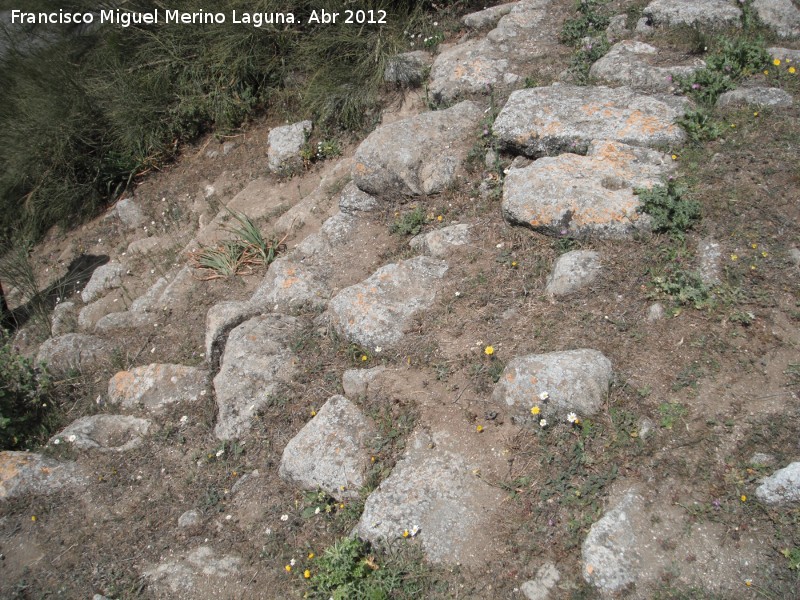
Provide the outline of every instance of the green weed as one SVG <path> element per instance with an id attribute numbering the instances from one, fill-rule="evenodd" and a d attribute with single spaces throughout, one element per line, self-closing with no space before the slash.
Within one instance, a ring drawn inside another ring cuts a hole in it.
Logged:
<path id="1" fill-rule="evenodd" d="M 559 36 L 559 40 L 563 43 L 569 45 L 574 45 L 580 42 L 583 38 L 595 35 L 605 31 L 609 24 L 610 18 L 599 10 L 600 8 L 608 2 L 605 0 L 576 0 L 575 4 L 576 16 L 565 21 Z"/>
<path id="2" fill-rule="evenodd" d="M 672 429 L 677 422 L 688 414 L 688 409 L 682 404 L 675 402 L 664 402 L 659 405 L 658 410 L 660 418 L 660 426 L 665 429 Z"/>
<path id="3" fill-rule="evenodd" d="M 643 188 L 638 188 L 633 191 L 639 196 L 642 204 L 638 211 L 651 215 L 653 232 L 665 232 L 676 238 L 682 238 L 684 232 L 691 228 L 700 218 L 700 204 L 696 201 L 686 197 L 688 190 L 686 186 L 670 179 L 665 185 L 656 185 L 649 189 Z"/>
<path id="4" fill-rule="evenodd" d="M 413 210 L 405 212 L 398 216 L 394 223 L 390 227 L 390 232 L 394 234 L 406 236 L 411 235 L 416 235 L 420 233 L 426 221 L 426 214 L 422 206 L 418 205 Z"/>

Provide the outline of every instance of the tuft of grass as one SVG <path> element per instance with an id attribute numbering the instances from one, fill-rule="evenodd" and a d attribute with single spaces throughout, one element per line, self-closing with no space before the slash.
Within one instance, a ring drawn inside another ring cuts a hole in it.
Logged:
<path id="1" fill-rule="evenodd" d="M 569 45 L 575 45 L 581 42 L 583 38 L 597 35 L 605 31 L 609 24 L 610 18 L 599 9 L 607 3 L 607 0 L 576 0 L 575 4 L 575 8 L 577 15 L 565 21 L 559 36 L 559 40 L 563 43 Z"/>

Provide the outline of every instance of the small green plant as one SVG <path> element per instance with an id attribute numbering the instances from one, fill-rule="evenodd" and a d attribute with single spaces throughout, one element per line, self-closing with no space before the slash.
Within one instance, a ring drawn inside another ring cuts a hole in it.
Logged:
<path id="1" fill-rule="evenodd" d="M 391 233 L 405 236 L 410 235 L 416 235 L 420 233 L 426 221 L 426 214 L 422 207 L 418 204 L 413 210 L 400 214 L 390 228 Z"/>
<path id="2" fill-rule="evenodd" d="M 41 439 L 48 431 L 48 416 L 52 414 L 52 409 L 50 396 L 51 384 L 45 369 L 41 366 L 37 367 L 28 359 L 18 354 L 14 349 L 11 341 L 6 333 L 0 329 L 0 449 L 9 450 L 28 448 Z"/>
<path id="3" fill-rule="evenodd" d="M 603 32 L 609 25 L 610 18 L 599 10 L 602 6 L 606 4 L 606 0 L 576 0 L 575 8 L 578 13 L 577 16 L 569 19 L 565 22 L 559 35 L 559 39 L 563 44 L 574 45 L 580 42 L 583 38 Z"/>
<path id="4" fill-rule="evenodd" d="M 686 198 L 687 187 L 673 180 L 668 180 L 665 185 L 656 185 L 649 189 L 645 188 L 638 188 L 633 191 L 639 196 L 642 204 L 638 211 L 647 214 L 651 217 L 653 232 L 665 232 L 678 239 L 700 219 L 700 205 L 697 201 Z"/>
<path id="5" fill-rule="evenodd" d="M 666 296 L 681 305 L 687 305 L 699 310 L 713 307 L 714 303 L 711 290 L 708 285 L 704 283 L 700 275 L 696 272 L 684 269 L 678 266 L 673 266 L 665 275 L 653 277 L 652 284 L 656 292 L 653 296 L 660 297 Z"/>
<path id="6" fill-rule="evenodd" d="M 713 118 L 707 110 L 701 109 L 686 112 L 686 113 L 675 121 L 684 129 L 691 141 L 698 144 L 708 141 L 712 141 L 716 139 L 722 134 L 725 129 L 724 125 Z"/>
<path id="7" fill-rule="evenodd" d="M 426 591 L 428 578 L 423 566 L 421 573 L 419 562 L 414 568 L 410 560 L 406 566 L 398 557 L 382 560 L 376 552 L 370 547 L 369 543 L 353 537 L 347 537 L 339 540 L 326 549 L 314 566 L 309 571 L 310 588 L 308 598 L 326 600 L 380 600 L 392 598 L 417 598 Z"/>
<path id="8" fill-rule="evenodd" d="M 610 48 L 610 43 L 604 33 L 578 45 L 574 54 L 571 60 L 570 70 L 578 84 L 586 84 L 589 79 L 589 73 L 592 65 L 606 54 Z"/>
<path id="9" fill-rule="evenodd" d="M 658 409 L 660 417 L 660 426 L 665 429 L 672 429 L 678 420 L 683 418 L 688 414 L 688 410 L 684 405 L 677 402 L 664 402 L 659 405 Z"/>
<path id="10" fill-rule="evenodd" d="M 326 139 L 324 140 L 318 140 L 315 144 L 311 141 L 307 141 L 301 149 L 300 154 L 306 167 L 310 166 L 312 163 L 329 159 L 341 156 L 342 151 L 338 141 L 334 139 Z"/>
<path id="11" fill-rule="evenodd" d="M 791 548 L 788 548 L 781 550 L 781 554 L 787 559 L 788 564 L 788 568 L 793 571 L 800 571 L 800 547 L 795 547 Z"/>

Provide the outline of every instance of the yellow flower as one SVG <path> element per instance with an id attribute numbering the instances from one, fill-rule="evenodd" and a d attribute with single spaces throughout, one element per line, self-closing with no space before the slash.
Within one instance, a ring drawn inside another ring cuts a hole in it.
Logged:
<path id="1" fill-rule="evenodd" d="M 485 347 L 484 353 L 488 356 L 490 356 L 494 354 L 494 350 L 493 346 L 490 345 Z"/>
<path id="2" fill-rule="evenodd" d="M 763 73 L 768 76 L 769 75 L 769 71 L 768 70 L 764 70 Z"/>
<path id="3" fill-rule="evenodd" d="M 742 502 L 746 502 L 747 500 L 747 496 L 745 495 L 741 495 L 740 499 Z"/>
<path id="4" fill-rule="evenodd" d="M 678 161 L 678 155 L 676 154 L 672 154 L 671 156 L 672 160 L 676 161 L 677 159 Z"/>
<path id="5" fill-rule="evenodd" d="M 371 463 L 375 463 L 376 462 L 376 458 L 375 456 L 371 456 L 371 460 L 370 458 Z"/>
<path id="6" fill-rule="evenodd" d="M 438 215 L 437 217 L 437 221 L 440 222 L 444 221 L 443 220 L 443 215 Z"/>
<path id="7" fill-rule="evenodd" d="M 340 503 L 339 505 L 339 509 L 343 509 L 345 508 L 345 504 L 344 503 Z"/>
<path id="8" fill-rule="evenodd" d="M 758 113 L 757 111 L 753 113 L 754 118 L 755 117 L 758 117 L 759 115 L 759 111 Z"/>
<path id="9" fill-rule="evenodd" d="M 313 417 L 315 417 L 317 413 L 316 411 L 312 409 L 310 412 L 310 415 Z"/>
<path id="10" fill-rule="evenodd" d="M 368 358 L 366 354 L 362 354 L 361 359 L 362 362 L 364 362 L 368 360 Z"/>
<path id="11" fill-rule="evenodd" d="M 756 265 L 751 265 L 751 270 L 756 270 Z"/>
<path id="12" fill-rule="evenodd" d="M 404 538 L 406 538 L 410 536 L 410 533 L 407 529 L 403 531 L 402 536 Z"/>
<path id="13" fill-rule="evenodd" d="M 761 252 L 762 257 L 766 258 L 768 256 L 768 252 L 764 251 L 762 251 L 762 254 Z"/>
<path id="14" fill-rule="evenodd" d="M 31 521 L 34 522 L 36 522 L 37 518 L 35 515 L 32 515 L 31 517 Z"/>
<path id="15" fill-rule="evenodd" d="M 790 66 L 792 67 L 789 67 L 788 72 L 791 74 L 795 74 L 796 72 L 796 68 L 794 66 Z"/>
<path id="16" fill-rule="evenodd" d="M 482 425 L 477 425 L 476 430 L 477 433 L 481 433 L 483 430 L 484 429 Z"/>
<path id="17" fill-rule="evenodd" d="M 311 577 L 311 573 L 310 570 L 306 569 L 303 574 L 303 575 L 305 579 L 309 579 Z"/>
<path id="18" fill-rule="evenodd" d="M 309 560 L 313 559 L 315 556 L 316 555 L 312 552 L 309 552 L 307 556 Z"/>
<path id="19" fill-rule="evenodd" d="M 777 58 L 775 58 L 772 64 L 775 66 L 780 66 L 781 62 L 781 60 Z"/>
<path id="20" fill-rule="evenodd" d="M 511 264 L 512 268 L 516 268 L 518 265 L 519 264 L 515 261 L 511 261 L 513 262 Z"/>
<path id="21" fill-rule="evenodd" d="M 287 573 L 291 572 L 292 570 L 292 566 L 288 564 L 284 566 L 284 568 Z"/>
<path id="22" fill-rule="evenodd" d="M 752 586 L 752 579 L 748 579 L 750 578 L 746 579 L 744 583 L 748 587 Z"/>
<path id="23" fill-rule="evenodd" d="M 757 249 L 758 246 L 757 243 L 752 243 L 750 248 Z"/>
<path id="24" fill-rule="evenodd" d="M 738 260 L 738 255 L 735 254 L 731 254 L 730 257 L 731 260 L 734 261 Z"/>
<path id="25" fill-rule="evenodd" d="M 537 404 L 537 406 L 533 406 L 530 411 L 532 415 L 539 415 L 540 413 L 540 408 Z"/>

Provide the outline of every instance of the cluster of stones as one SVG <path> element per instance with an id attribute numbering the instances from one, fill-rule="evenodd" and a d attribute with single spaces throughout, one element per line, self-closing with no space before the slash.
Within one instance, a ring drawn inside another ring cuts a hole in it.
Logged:
<path id="1" fill-rule="evenodd" d="M 123 452 L 137 446 L 158 427 L 152 420 L 173 403 L 193 402 L 213 390 L 219 412 L 215 432 L 221 441 L 243 437 L 270 396 L 292 380 L 297 367 L 290 340 L 305 324 L 289 312 L 300 304 L 313 303 L 325 309 L 324 318 L 342 337 L 374 351 L 399 345 L 416 316 L 432 306 L 449 271 L 448 255 L 470 242 L 470 225 L 459 224 L 413 239 L 410 246 L 420 255 L 381 267 L 335 293 L 327 263 L 388 196 L 416 197 L 440 192 L 455 181 L 485 110 L 474 101 L 464 101 L 378 128 L 360 144 L 350 164 L 352 181 L 339 194 L 338 209 L 316 232 L 270 266 L 262 284 L 248 301 L 219 303 L 208 312 L 206 327 L 206 369 L 158 363 L 117 373 L 108 384 L 107 402 L 130 414 L 85 416 L 58 434 L 50 443 L 71 443 L 79 450 Z M 686 137 L 676 121 L 688 108 L 687 100 L 670 95 L 672 78 L 702 67 L 701 62 L 666 68 L 650 64 L 659 51 L 647 43 L 625 40 L 592 67 L 593 78 L 617 87 L 556 85 L 513 91 L 491 127 L 504 152 L 534 159 L 507 172 L 501 193 L 504 219 L 546 235 L 624 237 L 649 228 L 649 219 L 641 213 L 636 189 L 655 186 L 672 172 L 675 163 L 662 149 L 679 147 Z M 433 443 L 437 433 L 418 429 L 391 475 L 368 498 L 355 533 L 376 543 L 389 542 L 416 525 L 425 552 L 432 561 L 458 563 L 469 559 L 463 554 L 500 498 L 497 490 L 473 476 L 471 461 Z M 493 86 L 517 84 L 527 62 L 557 43 L 543 26 L 552 0 L 521 0 L 464 17 L 466 26 L 483 30 L 496 24 L 485 37 L 471 38 L 443 49 L 435 59 L 421 52 L 402 55 L 387 67 L 386 79 L 401 84 L 415 83 L 430 65 L 429 90 L 437 101 L 450 103 Z M 306 490 L 322 490 L 340 500 L 356 497 L 363 483 L 377 426 L 353 402 L 386 373 L 380 370 L 346 372 L 342 380 L 346 396 L 334 395 L 285 447 L 279 476 Z M 588 416 L 600 411 L 613 376 L 612 362 L 596 349 L 518 356 L 508 362 L 492 397 L 522 424 L 530 417 L 530 400 L 546 392 L 559 418 L 574 410 Z M 638 539 L 646 533 L 630 514 L 642 510 L 643 498 L 631 490 L 591 528 L 583 547 L 584 578 L 606 593 L 617 593 L 637 581 Z M 77 485 L 85 478 L 77 464 L 57 462 L 35 455 L 2 453 L 0 497 Z M 642 28 L 683 24 L 713 27 L 738 24 L 741 10 L 725 0 L 654 0 L 645 10 Z M 87 369 L 110 359 L 113 348 L 101 337 L 71 331 L 45 342 L 38 357 L 56 373 Z M 152 315 L 193 282 L 187 267 L 169 280 L 162 278 L 126 312 L 106 314 L 94 322 L 95 333 L 152 323 Z M 555 299 L 588 286 L 602 273 L 602 259 L 597 252 L 577 251 L 559 257 L 544 292 Z M 312 123 L 308 121 L 274 129 L 270 134 L 269 169 L 277 174 L 295 169 Z M 204 545 L 171 565 L 154 566 L 146 575 L 158 583 L 171 568 L 193 573 L 201 563 L 217 578 L 237 570 L 238 557 L 218 558 Z M 764 481 L 756 495 L 767 504 L 800 501 L 800 463 L 794 463 Z M 798 36 L 797 10 L 777 2 L 754 1 L 760 17 L 786 36 Z M 121 285 L 125 272 L 119 263 L 99 267 L 81 295 L 87 304 Z M 544 598 L 560 579 L 555 565 L 547 564 L 522 589 L 528 598 Z M 135 206 L 119 203 L 119 218 L 140 222 Z M 724 102 L 752 101 L 743 93 Z"/>

